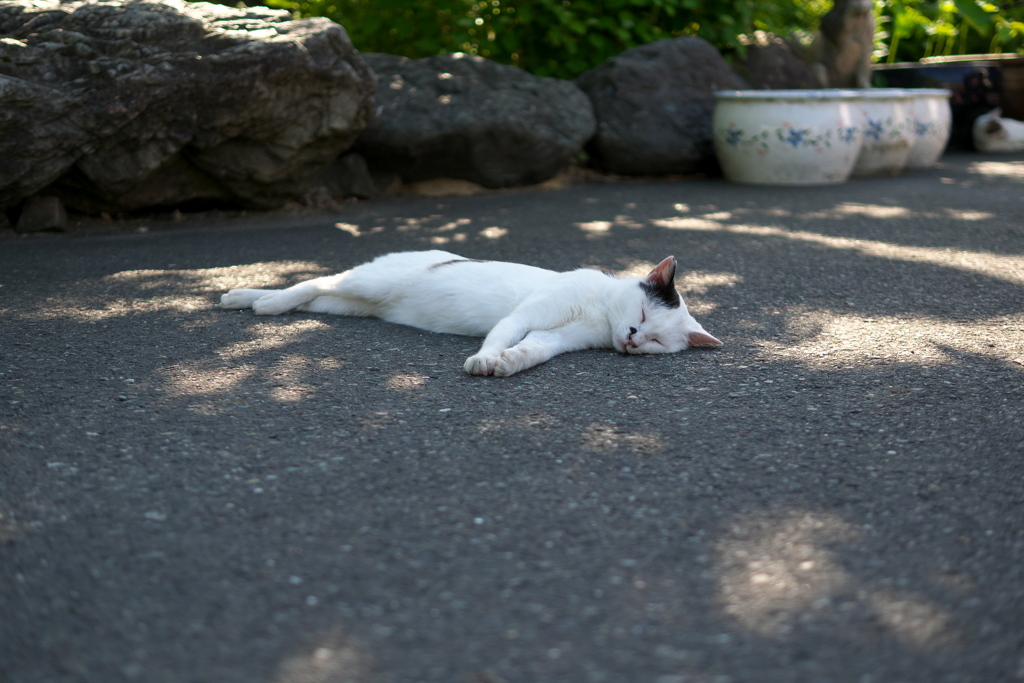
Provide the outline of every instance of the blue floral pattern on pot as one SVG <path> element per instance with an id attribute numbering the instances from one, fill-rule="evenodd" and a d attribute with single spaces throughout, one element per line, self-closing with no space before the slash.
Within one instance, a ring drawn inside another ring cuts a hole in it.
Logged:
<path id="1" fill-rule="evenodd" d="M 766 154 L 769 148 L 768 139 L 773 138 L 795 149 L 811 147 L 820 152 L 831 147 L 835 144 L 854 145 L 859 141 L 859 128 L 855 126 L 845 126 L 842 121 L 838 121 L 835 128 L 822 131 L 796 127 L 787 122 L 783 122 L 776 128 L 763 127 L 757 132 L 749 132 L 739 128 L 731 121 L 726 128 L 720 132 L 725 143 L 732 147 L 755 147 L 758 154 Z"/>
<path id="2" fill-rule="evenodd" d="M 796 130 L 790 127 L 788 134 L 785 136 L 784 141 L 790 144 L 794 147 L 799 147 L 804 140 L 805 136 L 810 133 L 810 129 Z"/>
<path id="3" fill-rule="evenodd" d="M 867 118 L 867 122 L 865 130 L 865 136 L 879 141 L 884 131 L 884 125 L 882 121 L 869 118 Z"/>
<path id="4" fill-rule="evenodd" d="M 902 137 L 903 133 L 901 127 L 905 123 L 908 128 L 914 125 L 914 121 L 908 118 L 901 122 L 895 122 L 891 116 L 884 119 L 873 119 L 865 112 L 865 122 L 864 134 L 865 140 L 870 139 L 877 141 Z M 926 134 L 926 132 L 917 132 L 918 135 Z"/>

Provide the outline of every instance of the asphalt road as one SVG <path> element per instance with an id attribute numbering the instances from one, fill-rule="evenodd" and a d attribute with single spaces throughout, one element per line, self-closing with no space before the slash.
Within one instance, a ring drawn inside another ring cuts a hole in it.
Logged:
<path id="1" fill-rule="evenodd" d="M 134 221 L 110 230 L 27 237 L 0 232 L 0 676 L 7 683 L 143 681 L 147 683 L 481 683 L 1002 682 L 1024 677 L 1024 159 L 960 155 L 938 169 L 828 188 L 751 188 L 713 180 L 638 182 L 436 199 L 402 198 L 346 206 L 337 211 L 222 219 Z M 366 320 L 303 314 L 271 318 L 214 308 L 220 293 L 232 287 L 281 284 L 350 267 L 383 252 L 441 246 L 469 257 L 518 261 L 563 270 L 587 264 L 617 271 L 645 268 L 674 253 L 686 303 L 724 348 L 653 357 L 624 357 L 607 350 L 568 354 L 509 379 L 469 377 L 461 366 L 479 342 Z"/>

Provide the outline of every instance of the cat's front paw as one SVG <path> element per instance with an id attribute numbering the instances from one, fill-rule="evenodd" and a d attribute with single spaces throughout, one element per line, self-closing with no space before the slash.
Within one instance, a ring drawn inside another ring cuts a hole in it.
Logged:
<path id="1" fill-rule="evenodd" d="M 499 359 L 498 357 L 482 354 L 477 354 L 467 359 L 464 365 L 465 371 L 469 374 L 479 376 L 489 376 L 495 374 L 495 366 Z"/>

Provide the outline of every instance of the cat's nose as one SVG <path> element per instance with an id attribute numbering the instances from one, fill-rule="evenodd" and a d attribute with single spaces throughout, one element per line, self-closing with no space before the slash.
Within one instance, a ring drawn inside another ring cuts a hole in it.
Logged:
<path id="1" fill-rule="evenodd" d="M 629 330 L 629 336 L 630 338 L 637 333 L 637 329 L 634 327 L 630 327 Z"/>

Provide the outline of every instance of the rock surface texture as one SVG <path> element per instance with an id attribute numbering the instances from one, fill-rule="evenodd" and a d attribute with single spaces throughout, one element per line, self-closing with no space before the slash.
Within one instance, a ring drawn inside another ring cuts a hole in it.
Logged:
<path id="1" fill-rule="evenodd" d="M 375 78 L 341 27 L 325 19 L 291 20 L 287 12 L 257 7 L 238 10 L 215 4 L 182 2 L 18 0 L 0 2 L 0 162 L 0 210 L 46 188 L 73 207 L 89 211 L 139 209 L 205 199 L 227 200 L 260 209 L 281 205 L 300 184 L 351 146 L 371 111 Z"/>
<path id="2" fill-rule="evenodd" d="M 714 166 L 711 126 L 715 90 L 749 88 L 749 84 L 734 73 L 721 55 L 711 44 L 698 37 L 682 37 L 658 41 L 630 49 L 578 77 L 575 81 L 592 100 L 598 123 L 597 133 L 587 149 L 596 165 L 608 172 L 639 175 L 696 172 Z"/>
<path id="3" fill-rule="evenodd" d="M 548 179 L 577 155 L 596 129 L 590 101 L 572 82 L 535 76 L 515 67 L 501 65 L 479 57 L 455 53 L 415 60 L 384 54 L 363 55 L 378 76 L 376 108 L 355 149 L 365 157 L 371 170 L 399 173 L 406 183 L 443 177 L 472 181 L 489 188 L 527 185 Z"/>
<path id="4" fill-rule="evenodd" d="M 749 82 L 754 89 L 813 89 L 823 87 L 812 67 L 803 60 L 799 47 L 779 37 L 756 31 L 755 39 L 748 44 L 745 56 L 736 60 L 735 70 Z"/>

